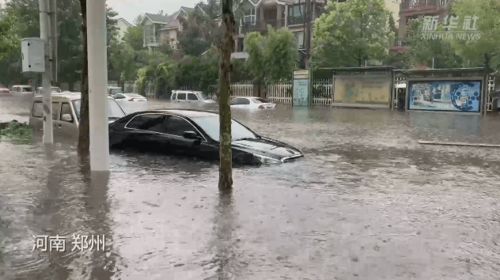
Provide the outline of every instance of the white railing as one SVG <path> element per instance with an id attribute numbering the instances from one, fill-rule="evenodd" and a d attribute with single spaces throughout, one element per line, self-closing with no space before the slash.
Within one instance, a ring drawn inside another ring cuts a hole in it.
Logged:
<path id="1" fill-rule="evenodd" d="M 273 84 L 267 86 L 267 98 L 272 101 L 277 103 L 290 104 L 292 103 L 293 91 L 293 84 L 289 82 L 285 82 L 281 83 L 277 83 Z"/>
<path id="2" fill-rule="evenodd" d="M 242 83 L 240 84 L 232 84 L 231 86 L 232 96 L 253 96 L 253 84 L 249 83 Z"/>
<path id="3" fill-rule="evenodd" d="M 293 82 L 280 82 L 272 84 L 266 86 L 266 95 L 268 100 L 278 103 L 287 104 L 291 104 L 293 99 Z M 332 80 L 327 79 L 323 80 L 317 80 L 313 81 L 313 90 L 312 105 L 319 105 L 328 106 L 333 103 L 334 89 Z M 250 83 L 231 84 L 232 96 L 254 96 L 254 85 Z"/>

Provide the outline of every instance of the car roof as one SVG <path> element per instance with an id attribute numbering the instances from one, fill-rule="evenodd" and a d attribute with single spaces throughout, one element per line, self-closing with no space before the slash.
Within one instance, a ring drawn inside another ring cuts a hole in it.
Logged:
<path id="1" fill-rule="evenodd" d="M 81 93 L 79 92 L 73 92 L 65 91 L 63 92 L 53 92 L 51 96 L 53 101 L 58 101 L 65 100 L 65 101 L 69 100 L 71 101 L 76 100 L 80 100 L 81 98 Z M 44 97 L 41 95 L 36 95 L 34 99 L 38 101 L 42 99 Z M 108 99 L 112 99 L 112 98 L 108 96 Z"/>
<path id="2" fill-rule="evenodd" d="M 14 85 L 11 87 L 20 87 L 27 88 L 31 88 L 31 86 L 29 85 Z"/>
<path id="3" fill-rule="evenodd" d="M 218 116 L 218 113 L 209 111 L 192 110 L 176 109 L 163 109 L 165 110 L 160 110 L 146 111 L 138 113 L 138 114 L 143 113 L 167 113 L 175 115 L 182 116 L 190 118 L 203 117 L 209 117 Z"/>
<path id="4" fill-rule="evenodd" d="M 184 90 L 174 90 L 171 92 L 176 93 L 203 93 L 200 91 Z"/>

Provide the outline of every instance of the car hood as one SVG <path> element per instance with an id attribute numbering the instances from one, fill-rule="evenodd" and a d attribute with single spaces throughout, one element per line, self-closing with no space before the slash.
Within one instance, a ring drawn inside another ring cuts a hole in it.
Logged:
<path id="1" fill-rule="evenodd" d="M 232 142 L 232 146 L 237 149 L 254 154 L 255 155 L 274 159 L 283 162 L 290 159 L 301 157 L 303 156 L 302 152 L 296 148 L 289 145 L 272 139 L 261 137 L 262 138 L 236 140 Z"/>

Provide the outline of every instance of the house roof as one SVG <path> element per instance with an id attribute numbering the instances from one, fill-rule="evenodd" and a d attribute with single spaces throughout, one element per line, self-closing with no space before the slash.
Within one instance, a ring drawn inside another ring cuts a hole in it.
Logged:
<path id="1" fill-rule="evenodd" d="M 134 25 L 132 24 L 125 19 L 124 18 L 120 18 L 116 20 L 119 21 L 127 25 L 127 26 L 131 27 Z"/>
<path id="2" fill-rule="evenodd" d="M 168 16 L 164 15 L 158 14 L 145 13 L 145 15 L 144 19 L 148 19 L 154 23 L 166 24 L 168 21 Z"/>

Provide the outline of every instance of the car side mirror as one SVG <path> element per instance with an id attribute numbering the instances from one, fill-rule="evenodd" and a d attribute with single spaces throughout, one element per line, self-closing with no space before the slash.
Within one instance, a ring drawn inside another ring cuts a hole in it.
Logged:
<path id="1" fill-rule="evenodd" d="M 73 122 L 73 118 L 72 118 L 71 114 L 63 114 L 61 118 L 62 121 L 69 122 Z"/>
<path id="2" fill-rule="evenodd" d="M 192 131 L 185 131 L 183 135 L 183 137 L 187 139 L 198 140 L 200 139 L 200 137 L 196 132 Z"/>

